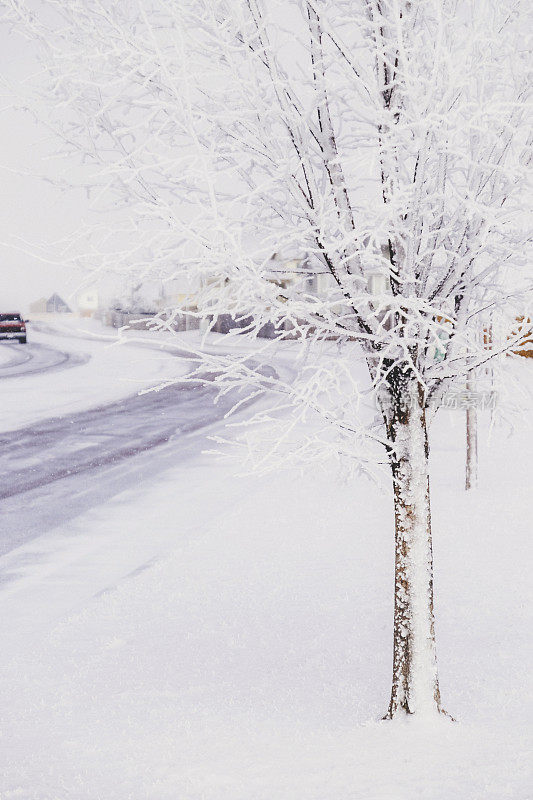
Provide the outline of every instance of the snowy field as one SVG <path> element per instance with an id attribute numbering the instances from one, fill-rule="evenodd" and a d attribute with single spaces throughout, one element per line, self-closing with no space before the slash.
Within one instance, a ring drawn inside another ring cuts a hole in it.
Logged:
<path id="1" fill-rule="evenodd" d="M 463 490 L 464 411 L 444 412 L 433 430 L 433 497 L 437 639 L 444 706 L 456 720 L 383 722 L 390 686 L 392 635 L 393 541 L 392 498 L 365 479 L 345 484 L 327 470 L 281 471 L 268 477 L 235 475 L 238 469 L 205 454 L 208 434 L 221 428 L 215 420 L 132 457 L 18 496 L 17 503 L 37 520 L 51 497 L 58 511 L 56 520 L 0 558 L 2 738 L 0 749 L 0 797 L 4 800 L 447 800 L 528 800 L 533 797 L 531 737 L 531 502 L 529 471 L 533 432 L 526 421 L 515 433 L 483 427 L 480 489 L 466 495 Z M 188 366 L 172 354 L 133 345 L 122 347 L 50 333 L 35 333 L 35 341 L 91 357 L 67 370 L 1 379 L 3 431 L 115 401 Z M 524 383 L 533 384 L 533 364 L 519 363 Z M 61 508 L 85 493 L 89 500 L 62 514 Z"/>

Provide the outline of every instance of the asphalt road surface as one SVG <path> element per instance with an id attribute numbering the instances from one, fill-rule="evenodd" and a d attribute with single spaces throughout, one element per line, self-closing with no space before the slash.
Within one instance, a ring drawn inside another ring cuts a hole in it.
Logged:
<path id="1" fill-rule="evenodd" d="M 211 387 L 188 385 L 174 385 L 155 392 L 130 397 L 96 409 L 41 421 L 18 430 L 0 433 L 0 499 L 11 497 L 66 477 L 119 461 L 162 444 L 179 435 L 202 427 L 222 418 L 230 409 L 233 404 L 229 396 L 214 404 L 215 393 Z"/>
<path id="2" fill-rule="evenodd" d="M 206 382 L 170 385 L 160 390 L 130 397 L 86 411 L 42 420 L 17 430 L 0 433 L 0 556 L 9 551 L 137 484 L 170 467 L 193 450 L 197 453 L 205 444 L 205 429 L 220 421 L 237 401 L 243 400 L 239 413 L 245 413 L 246 406 L 257 398 L 246 399 L 242 394 L 231 393 L 215 402 L 217 394 L 207 375 Z"/>

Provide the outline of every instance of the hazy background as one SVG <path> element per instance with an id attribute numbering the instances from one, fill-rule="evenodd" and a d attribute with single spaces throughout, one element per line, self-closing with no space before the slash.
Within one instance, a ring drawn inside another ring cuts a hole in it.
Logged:
<path id="1" fill-rule="evenodd" d="M 47 263 L 36 258 L 35 251 L 38 246 L 64 237 L 77 228 L 88 212 L 88 205 L 83 194 L 78 191 L 64 192 L 50 183 L 40 179 L 36 175 L 53 175 L 61 166 L 52 157 L 58 143 L 44 126 L 35 122 L 31 114 L 17 108 L 23 104 L 23 96 L 28 90 L 32 75 L 40 68 L 32 45 L 17 35 L 11 33 L 4 27 L 0 27 L 0 303 L 0 310 L 27 311 L 29 303 L 43 296 L 48 296 L 56 291 L 69 302 L 85 277 L 80 271 L 60 264 Z"/>

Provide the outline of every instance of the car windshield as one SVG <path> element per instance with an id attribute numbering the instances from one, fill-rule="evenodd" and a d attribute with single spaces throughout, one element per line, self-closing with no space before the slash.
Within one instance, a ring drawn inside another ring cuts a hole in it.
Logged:
<path id="1" fill-rule="evenodd" d="M 9 314 L 3 313 L 5 314 L 0 314 L 0 322 L 15 321 L 19 321 L 22 319 L 21 318 L 20 314 L 13 313 L 11 314 L 7 313 Z"/>

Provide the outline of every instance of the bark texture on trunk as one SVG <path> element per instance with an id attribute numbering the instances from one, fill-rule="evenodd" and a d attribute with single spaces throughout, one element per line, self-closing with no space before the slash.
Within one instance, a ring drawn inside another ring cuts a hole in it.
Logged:
<path id="1" fill-rule="evenodd" d="M 391 453 L 395 516 L 395 582 L 393 672 L 391 698 L 387 716 L 391 718 L 399 714 L 433 714 L 441 711 L 436 655 L 433 602 L 433 566 L 428 462 L 429 450 L 426 422 L 425 401 L 422 390 L 414 378 L 402 375 L 391 376 L 392 385 L 385 414 Z"/>

